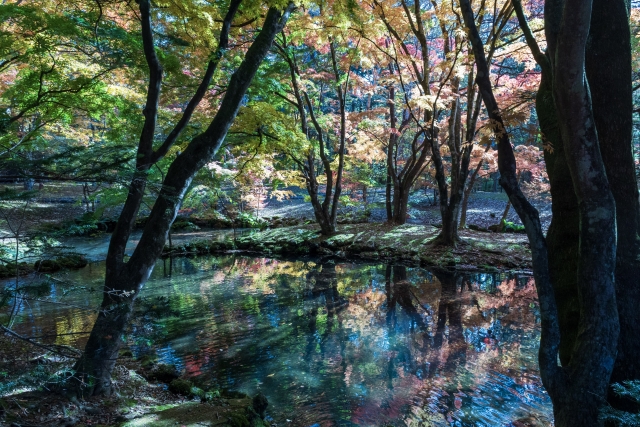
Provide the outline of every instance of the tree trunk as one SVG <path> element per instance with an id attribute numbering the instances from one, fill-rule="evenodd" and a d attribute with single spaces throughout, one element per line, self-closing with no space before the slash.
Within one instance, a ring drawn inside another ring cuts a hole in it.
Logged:
<path id="1" fill-rule="evenodd" d="M 392 193 L 391 186 L 392 188 L 391 180 L 391 176 L 388 170 L 387 173 L 385 191 L 385 202 L 387 222 L 393 222 L 392 197 Z"/>
<path id="2" fill-rule="evenodd" d="M 455 246 L 459 238 L 457 232 L 457 222 L 452 211 L 450 209 L 446 209 L 445 213 L 442 217 L 442 228 L 438 236 L 438 241 L 442 244 L 448 246 Z"/>
<path id="3" fill-rule="evenodd" d="M 546 237 L 549 253 L 549 261 L 550 275 L 554 285 L 556 299 L 558 306 L 559 322 L 562 333 L 560 347 L 560 360 L 563 366 L 568 366 L 577 335 L 580 316 L 578 296 L 578 285 L 577 270 L 579 250 L 578 246 L 579 236 L 579 220 L 578 203 L 569 171 L 553 98 L 549 73 L 543 71 L 542 81 L 536 99 L 536 104 L 541 130 L 545 138 L 545 143 L 552 146 L 552 150 L 545 150 L 544 154 L 547 172 L 549 177 L 552 200 L 552 219 Z"/>
<path id="4" fill-rule="evenodd" d="M 629 25 L 629 3 L 623 0 L 593 0 L 593 10 L 589 35 L 587 42 L 585 68 L 593 104 L 593 114 L 600 144 L 600 150 L 613 196 L 615 200 L 617 224 L 617 237 L 616 296 L 620 322 L 620 335 L 617 358 L 611 380 L 613 382 L 640 378 L 640 310 L 636 307 L 640 297 L 640 269 L 638 263 L 638 232 L 640 225 L 640 207 L 638 203 L 638 191 L 632 147 L 632 116 L 633 112 L 632 95 L 631 37 Z"/>
<path id="5" fill-rule="evenodd" d="M 475 176 L 472 176 L 468 185 L 464 192 L 461 206 L 461 210 L 460 219 L 458 227 L 459 229 L 463 229 L 467 228 L 467 223 L 466 225 L 467 217 L 468 203 L 471 192 L 475 183 Z"/>
<path id="6" fill-rule="evenodd" d="M 477 82 L 490 118 L 496 122 L 496 136 L 499 140 L 498 145 L 500 180 L 526 229 L 532 249 L 533 267 L 541 309 L 542 329 L 539 358 L 542 380 L 553 402 L 556 426 L 598 426 L 598 408 L 603 402 L 615 358 L 618 330 L 614 282 L 615 254 L 615 206 L 599 152 L 598 143 L 587 86 L 584 77 L 584 53 L 591 15 L 591 2 L 579 0 L 554 1 L 548 0 L 545 4 L 545 27 L 547 31 L 555 24 L 547 21 L 555 20 L 560 30 L 557 35 L 547 33 L 547 40 L 554 63 L 554 97 L 574 188 L 578 196 L 580 213 L 580 254 L 578 270 L 579 300 L 581 314 L 579 335 L 569 364 L 560 368 L 557 363 L 560 332 L 554 294 L 549 277 L 548 256 L 537 212 L 528 202 L 520 190 L 515 172 L 515 157 L 492 91 L 489 71 L 469 0 L 460 0 L 465 22 L 470 31 L 470 36 L 478 68 Z"/>
<path id="7" fill-rule="evenodd" d="M 467 218 L 467 214 L 469 198 L 475 184 L 476 179 L 478 174 L 478 170 L 480 169 L 483 162 L 481 159 L 478 165 L 474 172 L 469 179 L 469 181 L 464 191 L 460 210 L 461 210 L 459 223 L 458 228 L 461 229 L 465 229 L 467 226 L 466 222 Z"/>
<path id="8" fill-rule="evenodd" d="M 498 231 L 502 233 L 505 229 L 506 222 L 511 206 L 511 201 L 509 200 L 506 205 L 498 225 Z"/>
<path id="9" fill-rule="evenodd" d="M 408 212 L 408 203 L 410 192 L 410 188 L 405 188 L 406 183 L 401 183 L 405 185 L 399 185 L 394 189 L 393 198 L 393 212 L 392 223 L 396 225 L 401 225 L 406 223 Z"/>
<path id="10" fill-rule="evenodd" d="M 388 90 L 388 101 L 391 133 L 390 134 L 386 152 L 387 156 L 386 161 L 387 176 L 386 183 L 386 195 L 385 202 L 387 218 L 387 222 L 391 223 L 395 222 L 395 217 L 398 210 L 394 211 L 394 206 L 392 200 L 398 196 L 394 193 L 392 197 L 392 187 L 396 192 L 398 187 L 397 176 L 394 161 L 394 151 L 397 150 L 397 146 L 398 138 L 396 133 L 397 122 L 395 106 L 395 86 L 390 86 Z"/>
<path id="11" fill-rule="evenodd" d="M 345 107 L 348 84 L 348 73 L 347 76 L 347 81 L 344 85 L 341 83 L 335 46 L 332 40 L 330 44 L 331 59 L 333 67 L 335 80 L 338 87 L 337 93 L 339 102 L 340 122 L 339 142 L 338 151 L 338 167 L 336 173 L 336 179 L 331 210 L 330 221 L 332 229 L 335 230 L 337 222 L 337 211 L 342 188 L 342 178 L 344 170 L 344 158 L 346 146 L 346 111 Z"/>
<path id="12" fill-rule="evenodd" d="M 640 313 L 635 306 L 640 296 L 640 286 L 637 280 L 640 270 L 637 265 L 638 217 L 638 192 L 635 177 L 631 138 L 632 106 L 630 42 L 627 4 L 622 1 L 606 2 L 602 0 L 594 0 L 585 64 L 586 77 L 591 84 L 590 90 L 592 98 L 594 120 L 598 131 L 600 150 L 616 205 L 618 246 L 616 256 L 616 297 L 620 321 L 620 338 L 618 342 L 618 352 L 611 382 L 640 378 L 640 363 L 636 356 L 640 351 Z M 554 152 L 545 155 L 551 184 L 553 219 L 548 235 L 552 274 L 556 279 L 556 290 L 560 311 L 560 319 L 563 332 L 560 357 L 563 364 L 568 363 L 570 353 L 578 336 L 580 315 L 577 306 L 577 256 L 579 245 L 579 226 L 578 203 L 570 185 L 569 170 L 563 158 L 562 140 L 554 137 Z M 555 120 L 553 108 L 541 108 L 540 104 L 549 104 L 550 84 L 543 78 L 537 99 L 541 127 L 546 135 L 544 127 Z M 549 22 L 546 26 L 553 39 L 559 31 L 558 10 L 550 7 Z M 618 398 L 609 391 L 609 401 L 620 409 L 637 410 L 627 401 Z M 522 28 L 528 28 L 524 16 L 519 16 Z M 539 49 L 532 39 L 529 44 L 534 52 Z"/>
<path id="13" fill-rule="evenodd" d="M 472 132 L 466 132 L 467 145 L 462 145 L 461 100 L 457 98 L 452 101 L 450 110 L 448 144 L 451 157 L 450 190 L 449 194 L 441 155 L 436 141 L 432 141 L 431 148 L 432 158 L 436 171 L 436 179 L 440 193 L 440 208 L 442 223 L 442 229 L 434 243 L 450 246 L 455 246 L 459 240 L 458 231 L 458 222 L 460 206 L 463 196 L 470 160 Z M 455 77 L 452 82 L 454 94 L 459 92 L 459 78 Z M 466 124 L 475 128 L 475 123 L 470 117 Z M 473 86 L 472 81 L 468 85 Z"/>

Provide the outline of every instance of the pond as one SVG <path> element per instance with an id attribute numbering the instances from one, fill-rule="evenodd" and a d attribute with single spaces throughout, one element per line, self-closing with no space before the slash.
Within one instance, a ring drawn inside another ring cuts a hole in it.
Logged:
<path id="1" fill-rule="evenodd" d="M 162 362 L 174 364 L 213 387 L 237 390 L 253 395 L 260 390 L 270 400 L 268 414 L 280 426 L 507 426 L 552 424 L 551 403 L 540 381 L 536 360 L 539 338 L 539 310 L 532 279 L 526 275 L 484 274 L 458 274 L 394 265 L 352 263 L 344 260 L 283 260 L 232 255 L 220 257 L 183 258 L 160 260 L 139 299 L 139 313 L 126 341 L 136 357 L 155 351 Z M 58 344 L 82 345 L 86 335 L 76 333 L 90 330 L 100 298 L 104 263 L 93 263 L 84 269 L 57 275 L 44 297 L 23 306 L 14 328 L 29 336 L 48 336 Z"/>

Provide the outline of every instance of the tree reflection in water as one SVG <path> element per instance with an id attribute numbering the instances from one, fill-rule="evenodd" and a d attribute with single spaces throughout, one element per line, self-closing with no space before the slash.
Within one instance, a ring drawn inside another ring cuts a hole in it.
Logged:
<path id="1" fill-rule="evenodd" d="M 467 275 L 394 265 L 384 266 L 335 261 L 291 261 L 233 256 L 213 258 L 161 260 L 142 297 L 152 302 L 161 297 L 169 303 L 167 310 L 180 315 L 157 319 L 157 335 L 141 335 L 142 327 L 131 331 L 132 349 L 137 356 L 150 349 L 135 343 L 151 339 L 162 363 L 174 363 L 209 387 L 265 393 L 270 401 L 270 412 L 279 424 L 291 419 L 290 427 L 307 427 L 313 425 L 431 425 L 435 426 L 505 425 L 523 414 L 539 414 L 543 419 L 550 415 L 550 404 L 539 383 L 535 361 L 538 339 L 536 290 L 529 278 L 492 274 Z M 22 318 L 22 329 L 43 332 L 51 318 L 79 318 L 72 312 L 57 314 L 43 311 L 38 316 Z M 78 271 L 78 283 L 91 283 L 90 279 Z M 68 330 L 67 322 L 59 322 L 60 328 Z M 37 310 L 51 310 L 51 304 Z M 99 267 L 90 274 L 100 275 Z"/>

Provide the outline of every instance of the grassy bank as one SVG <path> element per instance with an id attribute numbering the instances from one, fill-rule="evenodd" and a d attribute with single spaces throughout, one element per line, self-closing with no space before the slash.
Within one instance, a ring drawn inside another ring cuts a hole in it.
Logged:
<path id="1" fill-rule="evenodd" d="M 438 228 L 426 225 L 414 225 L 390 226 L 378 223 L 358 224 L 342 225 L 334 236 L 322 236 L 314 225 L 308 225 L 271 229 L 220 242 L 197 241 L 171 248 L 165 248 L 165 255 L 189 255 L 225 252 L 233 249 L 273 256 L 292 256 L 309 255 L 327 257 L 352 258 L 365 260 L 402 262 L 415 265 L 439 267 L 463 270 L 527 270 L 531 268 L 531 256 L 525 234 L 491 233 L 463 229 L 460 233 L 461 240 L 455 248 L 440 246 L 433 243 L 439 232 Z"/>

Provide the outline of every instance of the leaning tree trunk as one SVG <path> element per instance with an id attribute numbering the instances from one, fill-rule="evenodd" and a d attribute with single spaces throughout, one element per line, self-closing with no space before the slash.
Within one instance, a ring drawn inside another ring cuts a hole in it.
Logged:
<path id="1" fill-rule="evenodd" d="M 103 302 L 83 354 L 74 367 L 75 373 L 70 384 L 71 392 L 90 395 L 111 393 L 112 389 L 110 376 L 122 342 L 122 337 L 131 317 L 134 302 L 153 269 L 156 261 L 163 249 L 170 227 L 174 220 L 183 198 L 196 172 L 212 160 L 223 141 L 238 111 L 243 98 L 258 68 L 267 54 L 277 33 L 281 31 L 293 7 L 291 3 L 284 12 L 271 8 L 267 14 L 262 29 L 248 50 L 242 63 L 232 76 L 219 110 L 207 130 L 193 139 L 184 151 L 171 164 L 138 244 L 129 261 L 117 270 L 108 270 L 106 274 Z"/>

